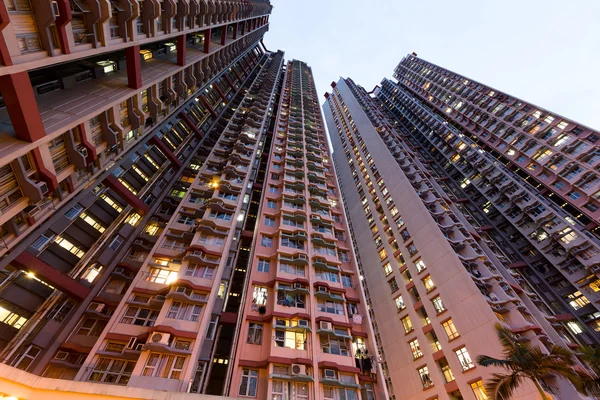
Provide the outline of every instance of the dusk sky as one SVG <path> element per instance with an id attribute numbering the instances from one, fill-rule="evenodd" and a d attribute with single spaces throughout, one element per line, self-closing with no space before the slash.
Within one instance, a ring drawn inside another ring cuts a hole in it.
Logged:
<path id="1" fill-rule="evenodd" d="M 419 57 L 596 129 L 600 129 L 600 22 L 600 0 L 507 0 L 503 1 L 459 0 L 451 2 L 438 0 L 422 1 L 376 0 L 271 0 L 274 7 L 270 20 L 270 30 L 264 41 L 269 50 L 285 49 L 287 59 L 295 58 L 306 62 L 313 68 L 321 103 L 324 91 L 330 91 L 330 82 L 349 76 L 357 83 L 370 90 L 385 76 L 390 78 L 395 67 L 405 55 L 414 51 Z"/>

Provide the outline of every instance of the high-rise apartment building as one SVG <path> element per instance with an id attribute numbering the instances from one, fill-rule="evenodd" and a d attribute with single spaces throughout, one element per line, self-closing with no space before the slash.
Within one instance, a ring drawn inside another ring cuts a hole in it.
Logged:
<path id="1" fill-rule="evenodd" d="M 43 377 L 185 392 L 223 393 L 228 369 L 226 363 L 207 367 L 213 357 L 228 357 L 244 280 L 232 263 L 243 262 L 247 242 L 240 227 L 251 222 L 250 196 L 262 193 L 253 184 L 261 179 L 257 163 L 263 146 L 269 145 L 262 127 L 270 125 L 284 53 L 268 53 L 261 43 L 272 7 L 268 1 L 66 1 L 7 1 L 0 4 L 2 27 L 0 81 L 2 130 L 0 134 L 1 196 L 0 362 Z"/>
<path id="2" fill-rule="evenodd" d="M 272 132 L 273 142 L 264 182 L 262 202 L 258 213 L 255 246 L 250 261 L 251 269 L 245 295 L 246 302 L 241 317 L 234 370 L 230 394 L 255 397 L 260 399 L 331 400 L 385 399 L 384 389 L 376 383 L 381 383 L 379 360 L 357 268 L 325 132 L 311 69 L 304 62 L 292 61 L 287 64 L 281 95 L 277 120 Z"/>
<path id="3" fill-rule="evenodd" d="M 0 346 L 0 396 L 63 398 L 80 395 L 95 398 L 203 398 L 204 394 L 289 400 L 386 399 L 378 354 L 340 197 L 311 70 L 301 61 L 284 62 L 283 52 L 268 52 L 262 43 L 272 5 L 268 1 L 158 0 L 135 1 L 105 0 L 9 1 L 2 3 L 0 90 L 2 193 L 1 213 Z"/>
<path id="4" fill-rule="evenodd" d="M 333 90 L 326 95 L 325 114 L 334 150 L 334 159 L 372 317 L 388 389 L 393 399 L 488 399 L 483 386 L 495 370 L 475 365 L 474 358 L 481 354 L 501 356 L 494 325 L 500 323 L 514 334 L 514 340 L 542 347 L 552 343 L 566 347 L 598 343 L 598 265 L 597 194 L 600 182 L 595 171 L 600 157 L 595 144 L 600 134 L 574 122 L 410 55 L 396 67 L 396 82 L 386 79 L 370 94 L 348 78 L 332 84 Z M 554 398 L 581 398 L 568 382 L 550 376 L 539 384 Z M 533 385 L 524 384 L 514 398 L 535 400 L 539 396 Z"/>

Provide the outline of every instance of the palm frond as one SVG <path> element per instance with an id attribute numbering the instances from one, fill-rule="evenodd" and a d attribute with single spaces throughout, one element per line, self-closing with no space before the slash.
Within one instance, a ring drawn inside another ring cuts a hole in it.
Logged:
<path id="1" fill-rule="evenodd" d="M 506 374 L 508 375 L 497 374 L 493 374 L 492 377 L 485 386 L 487 392 L 491 399 L 500 400 L 510 400 L 514 391 L 521 385 L 523 378 L 519 373 Z"/>
<path id="2" fill-rule="evenodd" d="M 509 360 L 499 359 L 489 356 L 484 355 L 480 355 L 476 358 L 476 362 L 482 366 L 486 367 L 491 366 L 501 367 L 509 370 L 513 369 L 513 363 Z"/>

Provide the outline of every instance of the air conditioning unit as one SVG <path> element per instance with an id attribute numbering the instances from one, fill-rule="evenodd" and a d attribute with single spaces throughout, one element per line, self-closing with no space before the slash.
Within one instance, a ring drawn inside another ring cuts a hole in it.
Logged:
<path id="1" fill-rule="evenodd" d="M 307 320 L 298 320 L 298 326 L 305 327 L 309 327 L 309 321 Z"/>
<path id="2" fill-rule="evenodd" d="M 136 349 L 134 348 L 138 345 L 138 341 L 137 337 L 131 337 L 126 347 L 128 349 Z"/>
<path id="3" fill-rule="evenodd" d="M 44 194 L 48 193 L 48 187 L 46 183 L 42 181 L 34 181 L 34 185 Z"/>
<path id="4" fill-rule="evenodd" d="M 88 311 L 92 311 L 100 313 L 102 312 L 106 305 L 107 304 L 95 302 L 92 302 L 88 305 L 87 309 Z"/>
<path id="5" fill-rule="evenodd" d="M 141 239 L 136 239 L 138 240 L 134 240 L 133 244 L 139 245 L 143 245 L 144 243 L 145 242 Z"/>
<path id="6" fill-rule="evenodd" d="M 164 302 L 166 300 L 166 296 L 164 295 L 158 295 L 154 296 L 154 298 L 157 302 L 158 301 Z"/>
<path id="7" fill-rule="evenodd" d="M 69 354 L 68 352 L 64 351 L 58 351 L 55 356 L 54 359 L 59 360 L 65 360 L 68 358 Z"/>
<path id="8" fill-rule="evenodd" d="M 304 287 L 302 283 L 294 283 L 294 288 L 303 289 Z"/>
<path id="9" fill-rule="evenodd" d="M 336 379 L 336 371 L 332 369 L 324 369 L 324 376 L 325 378 L 329 378 Z"/>
<path id="10" fill-rule="evenodd" d="M 284 320 L 279 319 L 275 319 L 275 326 L 278 327 L 276 326 L 282 327 L 286 327 L 287 325 L 286 321 Z"/>
<path id="11" fill-rule="evenodd" d="M 305 365 L 297 364 L 292 364 L 291 367 L 291 374 L 292 376 L 299 375 L 307 375 L 306 371 L 306 367 Z"/>
<path id="12" fill-rule="evenodd" d="M 185 293 L 186 291 L 186 287 L 182 286 L 177 286 L 177 287 L 175 291 L 175 292 L 180 293 Z"/>
<path id="13" fill-rule="evenodd" d="M 169 345 L 170 334 L 168 333 L 159 332 L 155 332 L 150 335 L 148 339 L 147 344 L 156 344 Z"/>
<path id="14" fill-rule="evenodd" d="M 495 301 L 499 301 L 499 300 L 498 296 L 494 293 L 490 293 L 489 296 L 491 300 Z"/>
<path id="15" fill-rule="evenodd" d="M 125 272 L 125 268 L 121 267 L 118 267 L 113 270 L 114 273 L 119 273 L 124 274 Z"/>
<path id="16" fill-rule="evenodd" d="M 322 330 L 327 330 L 331 331 L 333 330 L 331 322 L 321 321 L 319 323 L 319 328 Z"/>
<path id="17" fill-rule="evenodd" d="M 322 293 L 328 293 L 328 288 L 325 286 L 317 286 L 317 292 Z"/>

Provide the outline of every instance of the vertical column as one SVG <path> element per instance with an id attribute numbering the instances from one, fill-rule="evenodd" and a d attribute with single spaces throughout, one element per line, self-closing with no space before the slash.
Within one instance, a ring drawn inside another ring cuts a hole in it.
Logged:
<path id="1" fill-rule="evenodd" d="M 186 49 L 187 51 L 186 42 L 186 35 L 184 34 L 177 37 L 177 41 L 176 45 L 177 49 L 177 65 L 181 66 L 185 66 L 186 62 Z"/>
<path id="2" fill-rule="evenodd" d="M 204 33 L 204 52 L 209 54 L 210 50 L 211 30 L 209 27 Z"/>
<path id="3" fill-rule="evenodd" d="M 127 68 L 128 86 L 133 89 L 140 89 L 142 86 L 141 68 L 140 55 L 140 45 L 137 45 L 126 48 L 126 62 Z"/>
<path id="4" fill-rule="evenodd" d="M 239 23 L 235 23 L 233 26 L 233 40 L 236 40 L 237 38 L 238 31 L 239 25 Z"/>
<path id="5" fill-rule="evenodd" d="M 6 41 L 4 34 L 4 30 L 8 25 L 10 21 L 8 11 L 4 2 L 0 3 L 0 63 L 5 66 L 9 66 L 13 65 L 12 60 Z"/>
<path id="6" fill-rule="evenodd" d="M 224 46 L 226 44 L 228 28 L 228 25 L 223 25 L 221 28 L 222 32 L 221 33 L 221 45 L 223 45 Z"/>
<path id="7" fill-rule="evenodd" d="M 71 54 L 68 38 L 68 34 L 66 30 L 66 25 L 71 22 L 72 18 L 70 4 L 68 0 L 58 0 L 57 3 L 59 10 L 60 15 L 56 19 L 56 25 L 61 48 L 63 54 Z"/>
<path id="8" fill-rule="evenodd" d="M 34 142 L 45 136 L 45 131 L 29 77 L 28 72 L 24 71 L 13 74 L 0 76 L 0 90 L 14 130 L 16 134 L 17 139 L 29 142 Z"/>

